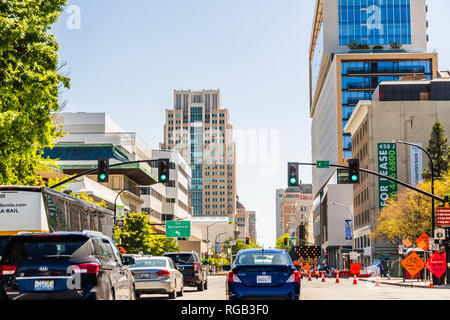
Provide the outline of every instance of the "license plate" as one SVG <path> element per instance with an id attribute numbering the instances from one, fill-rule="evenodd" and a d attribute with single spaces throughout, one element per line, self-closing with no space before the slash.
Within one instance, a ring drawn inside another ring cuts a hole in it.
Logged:
<path id="1" fill-rule="evenodd" d="M 271 283 L 271 276 L 269 275 L 257 275 L 257 283 L 268 284 L 266 283 Z"/>
<path id="2" fill-rule="evenodd" d="M 144 273 L 140 275 L 140 278 L 149 278 L 152 276 L 149 274 Z"/>
<path id="3" fill-rule="evenodd" d="M 34 288 L 35 291 L 53 291 L 54 289 L 54 281 L 52 280 L 50 281 L 35 281 Z"/>

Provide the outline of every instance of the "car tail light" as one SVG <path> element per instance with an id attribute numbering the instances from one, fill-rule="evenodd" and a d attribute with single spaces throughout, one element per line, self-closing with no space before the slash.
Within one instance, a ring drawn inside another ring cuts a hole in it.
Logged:
<path id="1" fill-rule="evenodd" d="M 4 265 L 0 265 L 0 275 L 5 275 L 3 276 L 10 275 L 14 275 L 14 272 L 15 274 L 17 268 L 16 266 Z"/>
<path id="2" fill-rule="evenodd" d="M 296 269 L 291 275 L 286 282 L 287 283 L 295 283 L 300 282 L 300 274 Z"/>
<path id="3" fill-rule="evenodd" d="M 159 276 L 164 277 L 168 277 L 170 276 L 170 272 L 167 270 L 161 270 L 156 273 Z"/>
<path id="4" fill-rule="evenodd" d="M 236 274 L 232 271 L 228 272 L 228 282 L 236 283 L 240 283 L 242 282 Z"/>
<path id="5" fill-rule="evenodd" d="M 82 263 L 84 264 L 80 264 L 72 266 L 72 269 L 74 273 L 94 274 L 98 274 L 100 269 L 100 265 L 97 263 Z"/>
<path id="6" fill-rule="evenodd" d="M 194 266 L 194 272 L 197 272 L 199 268 L 200 265 L 197 263 L 195 263 Z"/>

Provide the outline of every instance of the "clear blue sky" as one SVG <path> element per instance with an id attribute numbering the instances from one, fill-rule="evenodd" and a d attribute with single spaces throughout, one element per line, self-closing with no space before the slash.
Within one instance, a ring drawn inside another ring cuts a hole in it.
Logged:
<path id="1" fill-rule="evenodd" d="M 172 107 L 173 89 L 220 89 L 224 107 L 228 108 L 234 128 L 244 130 L 279 130 L 280 142 L 276 173 L 260 174 L 265 166 L 260 158 L 255 166 L 248 161 L 237 168 L 237 190 L 241 201 L 248 209 L 257 211 L 258 241 L 266 246 L 273 246 L 275 241 L 275 189 L 286 186 L 286 162 L 291 161 L 311 161 L 308 74 L 308 52 L 315 0 L 69 0 L 68 5 L 77 5 L 81 11 L 81 28 L 70 30 L 67 25 L 70 14 L 65 12 L 53 30 L 59 42 L 61 60 L 68 63 L 64 70 L 71 77 L 71 89 L 64 94 L 67 104 L 65 112 L 107 112 L 124 130 L 137 132 L 152 148 L 158 148 L 158 143 L 163 141 L 164 109 Z M 429 5 L 430 37 L 429 50 L 439 52 L 439 65 L 441 69 L 450 69 L 450 43 L 448 39 L 448 16 L 450 0 L 433 0 Z M 301 168 L 301 181 L 311 183 L 311 168 Z M 243 147 L 237 144 L 237 152 L 243 152 Z"/>

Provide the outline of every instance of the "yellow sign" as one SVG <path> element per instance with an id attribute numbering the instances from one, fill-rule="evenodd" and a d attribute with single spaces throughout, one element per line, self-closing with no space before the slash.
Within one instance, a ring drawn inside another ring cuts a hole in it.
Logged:
<path id="1" fill-rule="evenodd" d="M 311 266 L 307 263 L 303 268 L 303 270 L 307 271 L 311 270 Z"/>
<path id="2" fill-rule="evenodd" d="M 415 251 L 411 253 L 405 259 L 401 261 L 401 264 L 406 271 L 413 277 L 422 270 L 425 266 L 425 264 Z"/>

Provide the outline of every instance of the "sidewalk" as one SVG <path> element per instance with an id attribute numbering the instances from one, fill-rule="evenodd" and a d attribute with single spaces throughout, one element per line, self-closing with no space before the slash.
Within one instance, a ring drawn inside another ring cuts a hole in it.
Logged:
<path id="1" fill-rule="evenodd" d="M 379 278 L 381 284 L 393 285 L 398 286 L 408 287 L 429 288 L 429 281 L 417 281 L 417 279 L 411 280 L 413 279 L 405 279 L 404 283 L 402 278 L 393 278 L 391 277 L 390 279 L 386 278 Z M 358 281 L 364 281 L 371 282 L 375 283 L 377 279 L 376 277 L 372 277 L 368 278 L 358 278 Z M 434 288 L 437 288 L 450 289 L 450 286 L 442 285 L 434 285 Z"/>

